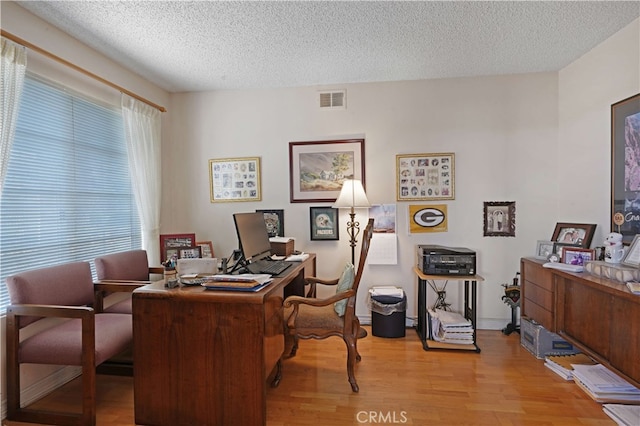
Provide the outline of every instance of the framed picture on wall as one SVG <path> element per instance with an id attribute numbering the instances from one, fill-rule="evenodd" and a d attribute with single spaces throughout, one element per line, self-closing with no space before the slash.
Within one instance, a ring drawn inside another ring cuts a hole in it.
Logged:
<path id="1" fill-rule="evenodd" d="M 333 202 L 338 198 L 344 179 L 359 179 L 365 187 L 364 139 L 350 139 L 346 140 L 338 140 L 307 142 L 289 142 L 289 148 L 290 202 Z"/>
<path id="2" fill-rule="evenodd" d="M 310 207 L 310 240 L 339 240 L 338 209 L 329 207 Z"/>
<path id="3" fill-rule="evenodd" d="M 455 153 L 435 153 L 433 154 L 412 154 L 396 155 L 396 189 L 398 201 L 425 200 L 451 200 L 455 198 L 454 176 L 455 172 Z"/>
<path id="4" fill-rule="evenodd" d="M 640 234 L 640 146 L 638 142 L 640 138 L 640 93 L 611 105 L 611 130 L 612 134 L 611 163 L 611 231 L 623 234 L 623 244 L 630 244 L 636 234 Z"/>
<path id="5" fill-rule="evenodd" d="M 210 200 L 212 203 L 219 202 L 228 202 L 261 201 L 260 157 L 245 157 L 243 158 L 231 158 L 213 159 L 209 160 L 210 194 Z"/>
<path id="6" fill-rule="evenodd" d="M 256 210 L 256 212 L 262 212 L 264 216 L 269 238 L 278 236 L 283 237 L 285 236 L 284 231 L 284 210 L 280 209 L 275 210 Z"/>
<path id="7" fill-rule="evenodd" d="M 483 217 L 484 221 L 484 236 L 498 236 L 515 237 L 515 201 L 510 201 L 508 202 L 484 202 L 484 213 Z"/>

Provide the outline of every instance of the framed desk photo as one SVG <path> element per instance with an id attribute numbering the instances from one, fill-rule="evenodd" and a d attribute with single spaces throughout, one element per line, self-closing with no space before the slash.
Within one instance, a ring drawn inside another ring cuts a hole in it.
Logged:
<path id="1" fill-rule="evenodd" d="M 214 253 L 212 241 L 205 241 L 201 242 L 196 242 L 196 245 L 200 247 L 201 257 L 204 258 L 212 258 L 214 257 Z"/>
<path id="2" fill-rule="evenodd" d="M 289 142 L 290 202 L 333 202 L 338 198 L 344 179 L 358 179 L 365 185 L 364 139 L 349 139 L 345 140 L 339 140 L 304 142 Z"/>
<path id="3" fill-rule="evenodd" d="M 260 157 L 245 157 L 243 158 L 235 158 L 209 159 L 210 195 L 210 200 L 212 203 L 219 202 L 232 202 L 261 201 L 261 182 Z"/>
<path id="4" fill-rule="evenodd" d="M 640 93 L 611 105 L 611 130 L 612 134 L 611 161 L 611 231 L 621 233 L 623 237 L 623 244 L 629 244 L 640 231 L 640 146 L 638 142 L 640 138 Z"/>
<path id="5" fill-rule="evenodd" d="M 455 153 L 435 153 L 433 154 L 406 154 L 396 155 L 396 183 L 397 201 L 446 200 L 455 200 L 455 187 L 454 183 L 455 165 Z"/>
<path id="6" fill-rule="evenodd" d="M 161 263 L 174 256 L 179 259 L 179 249 L 184 248 L 191 248 L 197 245 L 195 235 L 194 233 L 189 233 L 185 234 L 160 234 L 160 253 L 162 257 Z"/>

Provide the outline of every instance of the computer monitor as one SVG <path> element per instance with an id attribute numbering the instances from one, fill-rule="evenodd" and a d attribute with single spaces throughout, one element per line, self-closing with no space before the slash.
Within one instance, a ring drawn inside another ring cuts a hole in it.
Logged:
<path id="1" fill-rule="evenodd" d="M 237 213 L 233 214 L 237 234 L 244 261 L 248 262 L 252 261 L 256 261 L 271 255 L 271 247 L 266 224 L 264 218 L 263 212 L 256 212 L 254 213 Z"/>

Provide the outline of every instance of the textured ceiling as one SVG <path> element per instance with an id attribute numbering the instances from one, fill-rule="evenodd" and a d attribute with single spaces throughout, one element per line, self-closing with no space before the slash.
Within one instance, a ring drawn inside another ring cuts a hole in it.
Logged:
<path id="1" fill-rule="evenodd" d="M 130 69 L 171 92 L 322 85 L 555 71 L 561 69 L 640 16 L 640 1 L 487 2 L 483 1 L 342 2 L 328 1 L 319 2 L 133 1 L 18 1 L 21 6 Z"/>

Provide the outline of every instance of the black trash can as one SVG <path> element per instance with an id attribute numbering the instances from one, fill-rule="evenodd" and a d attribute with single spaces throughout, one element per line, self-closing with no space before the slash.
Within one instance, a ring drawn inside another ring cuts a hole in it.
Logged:
<path id="1" fill-rule="evenodd" d="M 374 336 L 392 338 L 401 337 L 405 337 L 406 305 L 406 294 L 402 290 L 402 297 L 386 295 L 375 295 L 370 292 L 370 304 L 372 316 L 371 324 L 372 328 L 372 333 Z"/>

